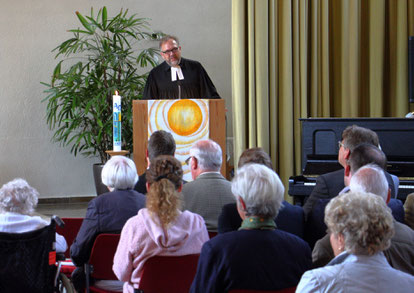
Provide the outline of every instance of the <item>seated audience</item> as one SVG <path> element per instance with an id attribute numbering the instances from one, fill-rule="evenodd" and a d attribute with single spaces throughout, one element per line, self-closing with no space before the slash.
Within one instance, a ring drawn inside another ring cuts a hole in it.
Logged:
<path id="1" fill-rule="evenodd" d="M 182 192 L 184 200 L 184 209 L 200 215 L 204 218 L 208 231 L 217 232 L 218 220 L 222 207 L 226 204 L 236 202 L 231 192 L 231 183 L 223 177 L 220 173 L 222 162 L 222 151 L 220 146 L 215 142 L 211 140 L 200 140 L 190 150 L 190 156 L 186 161 L 189 165 L 193 181 L 184 185 Z"/>
<path id="2" fill-rule="evenodd" d="M 311 267 L 311 252 L 307 242 L 294 235 L 277 229 L 274 220 L 280 208 L 284 193 L 284 186 L 276 173 L 267 167 L 259 164 L 247 164 L 238 170 L 232 184 L 232 191 L 237 200 L 237 207 L 243 221 L 240 230 L 220 234 L 205 243 L 202 249 L 195 278 L 189 292 L 228 292 L 234 289 L 265 290 L 277 290 L 294 287 L 297 285 L 303 273 Z"/>
<path id="3" fill-rule="evenodd" d="M 374 194 L 350 191 L 335 198 L 326 206 L 325 220 L 330 232 L 330 241 L 335 257 L 327 266 L 309 271 L 304 274 L 295 292 L 411 292 L 414 287 L 414 277 L 391 267 L 388 263 L 383 253 L 390 245 L 394 229 L 393 218 L 389 209 L 382 198 Z"/>
<path id="4" fill-rule="evenodd" d="M 122 230 L 119 244 L 114 259 L 113 270 L 118 279 L 124 282 L 124 292 L 132 293 L 138 288 L 144 263 L 148 259 L 155 255 L 174 256 L 200 253 L 201 247 L 208 239 L 208 233 L 204 221 L 201 216 L 187 211 L 181 212 L 180 208 L 183 170 L 180 162 L 172 156 L 161 155 L 153 160 L 147 172 L 147 197 L 146 208 L 140 210 L 137 215 L 129 219 Z"/>
<path id="5" fill-rule="evenodd" d="M 0 190 L 0 232 L 13 233 L 22 233 L 37 230 L 49 225 L 50 225 L 50 222 L 38 216 L 34 216 L 34 212 L 38 202 L 38 196 L 39 194 L 37 190 L 29 185 L 24 179 L 17 178 L 5 184 L 4 184 Z M 63 236 L 56 233 L 56 252 L 63 253 L 67 250 L 67 243 Z"/>
<path id="6" fill-rule="evenodd" d="M 141 208 L 145 207 L 145 196 L 133 190 L 134 186 L 138 179 L 135 163 L 130 159 L 123 156 L 113 156 L 103 167 L 101 176 L 103 184 L 108 187 L 109 192 L 98 196 L 89 202 L 86 214 L 79 231 L 70 249 L 71 258 L 77 268 L 72 274 L 72 281 L 77 291 L 81 292 L 85 285 L 85 275 L 83 267 L 89 259 L 92 247 L 97 236 L 102 233 L 120 233 L 126 221 L 130 218 L 136 215 Z M 96 285 L 103 288 L 116 290 L 117 288 L 122 287 L 122 283 L 109 285 L 111 282 L 105 281 L 101 281 Z"/>
<path id="7" fill-rule="evenodd" d="M 151 134 L 146 152 L 147 169 L 149 168 L 151 161 L 155 159 L 158 155 L 169 155 L 174 156 L 176 148 L 176 144 L 172 134 L 166 131 L 162 130 L 157 130 Z M 146 170 L 143 174 L 139 175 L 139 179 L 134 188 L 134 189 L 140 193 L 145 194 L 147 193 L 146 184 Z"/>
<path id="8" fill-rule="evenodd" d="M 369 129 L 355 125 L 346 127 L 342 134 L 342 139 L 339 143 L 338 157 L 338 161 L 344 168 L 339 170 L 327 173 L 319 176 L 316 181 L 316 184 L 310 195 L 306 201 L 303 207 L 306 219 L 307 219 L 312 210 L 317 203 L 319 199 L 331 199 L 338 195 L 345 186 L 344 179 L 344 174 L 348 159 L 356 147 L 361 144 L 370 144 L 379 147 L 379 140 L 377 134 L 373 131 Z M 399 189 L 395 187 L 393 178 L 390 174 L 386 173 L 386 175 L 391 191 L 392 198 L 396 197 L 397 190 Z"/>
<path id="9" fill-rule="evenodd" d="M 303 238 L 304 230 L 304 214 L 303 209 L 299 206 L 295 206 L 284 200 L 276 218 L 275 219 L 276 225 L 278 229 L 291 233 Z M 236 203 L 231 203 L 224 206 L 218 220 L 218 232 L 223 233 L 237 230 L 241 226 L 242 220 L 238 212 Z M 255 163 L 264 165 L 273 170 L 273 167 L 270 156 L 261 148 L 251 148 L 244 150 L 239 159 L 238 168 L 239 168 L 248 163 Z"/>
<path id="10" fill-rule="evenodd" d="M 375 164 L 380 167 L 385 171 L 387 163 L 386 155 L 377 147 L 371 144 L 364 143 L 355 147 L 346 160 L 343 173 L 344 177 L 342 180 L 345 186 L 339 193 L 340 194 L 349 191 L 349 185 L 350 179 L 355 172 L 361 167 L 368 164 Z M 313 249 L 316 241 L 320 239 L 326 235 L 326 226 L 324 222 L 324 210 L 330 199 L 321 199 L 316 202 L 308 216 L 306 226 L 306 233 L 305 238 Z M 386 177 L 388 173 L 384 173 Z"/>
<path id="11" fill-rule="evenodd" d="M 394 228 L 395 232 L 391 240 L 391 246 L 384 251 L 385 256 L 392 267 L 407 273 L 414 274 L 414 231 L 407 226 L 394 220 Z M 351 177 L 349 185 L 351 191 L 356 192 L 367 192 L 375 194 L 381 197 L 384 202 L 388 202 L 390 196 L 390 192 L 387 180 L 386 180 L 383 169 L 373 164 L 369 164 L 358 169 Z M 316 242 L 315 246 L 312 253 L 313 265 L 315 267 L 323 266 L 329 262 L 334 256 L 332 249 L 329 242 L 329 235 L 327 235 Z"/>
<path id="12" fill-rule="evenodd" d="M 412 229 L 414 229 L 414 193 L 412 193 L 408 195 L 404 204 L 405 218 L 405 223 Z"/>

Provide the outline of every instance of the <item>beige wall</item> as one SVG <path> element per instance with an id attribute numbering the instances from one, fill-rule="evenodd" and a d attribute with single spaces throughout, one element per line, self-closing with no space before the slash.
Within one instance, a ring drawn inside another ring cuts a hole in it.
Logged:
<path id="1" fill-rule="evenodd" d="M 0 100 L 1 106 L 0 129 L 0 185 L 16 177 L 23 177 L 33 186 L 39 190 L 41 198 L 75 196 L 89 196 L 95 194 L 92 173 L 92 164 L 99 161 L 97 158 L 74 157 L 68 150 L 50 141 L 52 133 L 45 123 L 45 105 L 41 101 L 45 96 L 40 81 L 48 81 L 56 62 L 51 50 L 71 35 L 65 30 L 77 27 L 78 21 L 74 11 L 79 11 L 83 14 L 88 14 L 91 6 L 96 9 L 107 4 L 109 15 L 114 15 L 121 8 L 126 8 L 142 17 L 150 17 L 153 29 L 177 35 L 181 41 L 183 56 L 201 61 L 230 110 L 231 94 L 231 60 L 230 56 L 231 36 L 230 1 L 222 0 L 130 0 L 108 1 L 73 0 L 27 0 L 11 1 L 1 0 L 0 19 Z M 229 111 L 227 130 L 231 130 Z"/>

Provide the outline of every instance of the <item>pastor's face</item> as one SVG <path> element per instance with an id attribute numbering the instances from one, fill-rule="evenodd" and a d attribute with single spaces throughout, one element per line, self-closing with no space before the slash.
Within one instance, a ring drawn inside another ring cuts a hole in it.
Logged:
<path id="1" fill-rule="evenodd" d="M 179 46 L 178 45 L 176 41 L 172 39 L 169 39 L 169 40 L 163 43 L 161 47 L 161 55 L 162 57 L 170 66 L 175 67 L 179 64 L 181 57 L 181 47 Z"/>

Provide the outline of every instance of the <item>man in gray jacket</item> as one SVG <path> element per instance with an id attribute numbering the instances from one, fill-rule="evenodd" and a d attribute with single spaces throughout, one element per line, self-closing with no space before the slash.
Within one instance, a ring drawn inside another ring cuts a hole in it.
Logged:
<path id="1" fill-rule="evenodd" d="M 193 181 L 188 183 L 183 186 L 182 192 L 184 199 L 184 209 L 199 214 L 204 218 L 208 231 L 217 232 L 218 218 L 224 205 L 235 202 L 235 199 L 231 191 L 231 183 L 220 174 L 220 170 L 222 163 L 222 151 L 219 145 L 215 142 L 211 140 L 201 140 L 194 144 L 190 150 L 190 156 L 186 161 L 190 168 Z"/>

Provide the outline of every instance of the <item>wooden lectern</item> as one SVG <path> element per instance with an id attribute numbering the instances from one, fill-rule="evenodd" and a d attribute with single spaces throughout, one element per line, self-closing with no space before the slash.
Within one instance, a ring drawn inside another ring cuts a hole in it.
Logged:
<path id="1" fill-rule="evenodd" d="M 149 138 L 148 135 L 148 100 L 133 100 L 133 158 L 136 165 L 138 174 L 142 174 L 147 168 L 146 153 Z M 226 133 L 225 110 L 225 101 L 221 99 L 213 99 L 208 100 L 209 108 L 209 138 L 215 141 L 221 146 L 223 158 L 221 170 L 221 174 L 226 178 Z M 171 132 L 167 128 L 162 130 Z"/>

